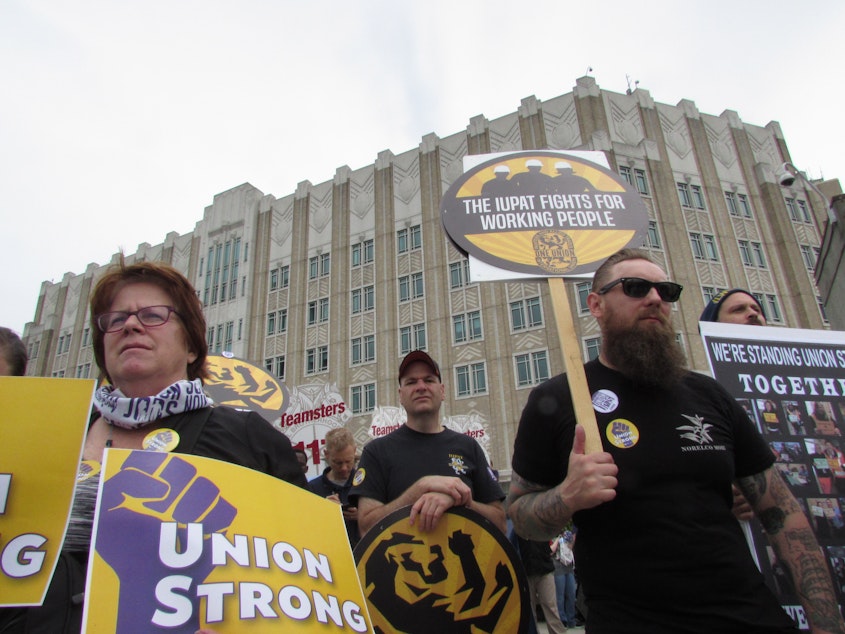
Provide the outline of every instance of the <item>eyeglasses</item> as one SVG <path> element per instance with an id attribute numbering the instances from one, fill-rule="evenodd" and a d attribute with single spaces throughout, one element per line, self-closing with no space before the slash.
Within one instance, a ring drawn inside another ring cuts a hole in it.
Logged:
<path id="1" fill-rule="evenodd" d="M 161 306 L 151 306 L 142 308 L 136 311 L 116 311 L 103 313 L 96 316 L 96 323 L 100 330 L 105 333 L 109 333 L 116 332 L 124 328 L 125 324 L 129 317 L 134 315 L 143 326 L 148 327 L 156 327 L 161 326 L 169 321 L 171 314 L 178 314 L 176 310 L 169 306 L 159 305 Z"/>
<path id="2" fill-rule="evenodd" d="M 661 282 L 654 282 L 640 278 L 632 277 L 628 278 L 620 278 L 607 284 L 597 291 L 598 294 L 605 294 L 617 285 L 621 284 L 623 292 L 628 297 L 640 299 L 646 297 L 652 288 L 656 289 L 661 300 L 668 302 L 677 302 L 680 298 L 683 286 L 677 283 L 665 281 Z"/>

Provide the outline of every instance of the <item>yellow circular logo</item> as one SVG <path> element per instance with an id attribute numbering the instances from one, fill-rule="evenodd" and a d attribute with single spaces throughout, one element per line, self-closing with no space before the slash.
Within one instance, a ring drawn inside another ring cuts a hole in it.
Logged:
<path id="1" fill-rule="evenodd" d="M 216 404 L 225 405 L 242 410 L 250 410 L 256 412 L 270 422 L 285 412 L 289 404 L 287 389 L 284 384 L 279 382 L 264 369 L 239 359 L 221 356 L 211 355 L 207 359 L 208 377 L 205 382 L 206 391 Z"/>
<path id="2" fill-rule="evenodd" d="M 354 553 L 370 616 L 377 632 L 411 633 L 416 632 L 495 632 L 499 634 L 518 634 L 527 630 L 530 608 L 527 578 L 514 548 L 500 530 L 480 514 L 461 507 L 453 507 L 444 514 L 433 531 L 424 533 L 409 523 L 410 505 L 391 513 L 373 526 L 355 548 Z"/>
<path id="3" fill-rule="evenodd" d="M 366 475 L 364 468 L 360 468 L 356 470 L 356 471 L 353 477 L 353 486 L 357 486 L 361 484 L 364 480 Z"/>
<path id="4" fill-rule="evenodd" d="M 178 446 L 180 439 L 179 434 L 174 430 L 166 428 L 161 428 L 151 432 L 144 438 L 142 445 L 145 450 L 160 452 L 171 452 Z"/>
<path id="5" fill-rule="evenodd" d="M 639 430 L 633 423 L 625 419 L 615 419 L 608 424 L 606 428 L 606 436 L 610 443 L 618 448 L 625 449 L 631 448 L 636 445 L 639 439 Z"/>

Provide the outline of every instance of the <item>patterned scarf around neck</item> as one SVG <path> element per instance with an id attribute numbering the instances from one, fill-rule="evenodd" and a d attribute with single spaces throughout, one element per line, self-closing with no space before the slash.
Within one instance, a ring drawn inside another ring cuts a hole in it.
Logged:
<path id="1" fill-rule="evenodd" d="M 103 386 L 96 391 L 94 397 L 95 405 L 108 424 L 128 429 L 137 429 L 162 418 L 210 406 L 214 402 L 204 393 L 200 378 L 192 381 L 179 380 L 155 395 L 135 398 L 125 397 L 118 388 L 110 385 Z"/>

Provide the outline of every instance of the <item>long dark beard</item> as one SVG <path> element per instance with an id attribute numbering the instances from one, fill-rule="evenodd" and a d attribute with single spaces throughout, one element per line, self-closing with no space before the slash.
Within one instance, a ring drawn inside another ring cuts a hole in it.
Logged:
<path id="1" fill-rule="evenodd" d="M 612 317 L 605 323 L 603 331 L 603 351 L 609 363 L 617 370 L 635 383 L 650 387 L 672 387 L 686 374 L 686 360 L 670 322 L 665 319 L 659 328 L 652 325 L 637 323 L 634 328 L 623 328 L 616 325 Z"/>

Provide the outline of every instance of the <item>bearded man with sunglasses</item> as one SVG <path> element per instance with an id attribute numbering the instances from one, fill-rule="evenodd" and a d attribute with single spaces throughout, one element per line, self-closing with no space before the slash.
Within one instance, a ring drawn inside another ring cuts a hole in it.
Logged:
<path id="1" fill-rule="evenodd" d="M 845 632 L 827 566 L 804 513 L 773 467 L 774 455 L 732 396 L 710 377 L 688 371 L 671 322 L 672 304 L 679 300 L 682 289 L 641 250 L 625 249 L 609 257 L 595 273 L 588 305 L 602 332 L 600 356 L 584 366 L 604 451 L 585 455 L 585 433 L 576 420 L 565 374 L 534 388 L 522 413 L 513 456 L 513 471 L 507 504 L 516 532 L 528 539 L 552 539 L 572 518 L 579 531 L 574 553 L 587 605 L 587 626 L 589 634 L 787 633 L 797 628 L 765 585 L 732 512 L 731 482 L 736 481 L 760 518 L 777 556 L 789 566 L 813 632 Z"/>

